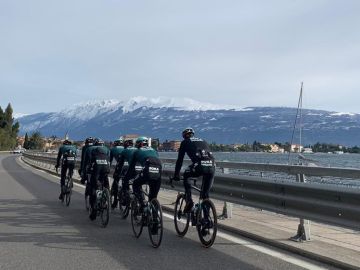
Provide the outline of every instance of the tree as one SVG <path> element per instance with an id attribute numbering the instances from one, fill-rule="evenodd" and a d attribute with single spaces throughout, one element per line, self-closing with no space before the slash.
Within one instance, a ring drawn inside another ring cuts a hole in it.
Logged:
<path id="1" fill-rule="evenodd" d="M 29 149 L 36 150 L 42 150 L 45 144 L 45 143 L 42 137 L 40 132 L 34 132 L 31 136 L 29 140 Z"/>
<path id="2" fill-rule="evenodd" d="M 8 150 L 13 149 L 16 145 L 17 141 L 16 141 L 19 129 L 19 123 L 17 121 L 14 125 L 13 114 L 13 110 L 10 103 L 9 103 L 4 112 L 0 106 L 0 150 Z"/>
<path id="3" fill-rule="evenodd" d="M 29 138 L 27 132 L 25 135 L 24 145 L 22 146 L 26 149 L 29 149 Z"/>

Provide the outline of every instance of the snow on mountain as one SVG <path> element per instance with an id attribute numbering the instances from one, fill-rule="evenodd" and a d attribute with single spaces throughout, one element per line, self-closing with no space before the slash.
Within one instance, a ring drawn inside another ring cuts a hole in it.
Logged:
<path id="1" fill-rule="evenodd" d="M 164 97 L 152 98 L 148 98 L 141 96 L 132 98 L 123 105 L 123 112 L 125 113 L 130 112 L 142 107 L 151 108 L 174 108 L 178 110 L 193 111 L 197 111 L 220 110 L 241 110 L 243 109 L 237 106 L 223 105 L 218 105 L 209 103 L 205 103 L 201 102 L 188 98 L 172 98 Z"/>
<path id="2" fill-rule="evenodd" d="M 264 142 L 271 142 L 278 141 L 285 142 L 290 140 L 292 131 L 296 108 L 262 107 L 241 108 L 234 106 L 227 106 L 204 103 L 185 98 L 167 98 L 163 97 L 155 98 L 136 97 L 126 101 L 109 100 L 103 101 L 93 101 L 77 104 L 69 108 L 56 113 L 40 113 L 19 118 L 21 133 L 30 132 L 37 130 L 47 136 L 56 135 L 61 138 L 68 131 L 72 139 L 82 139 L 87 136 L 97 136 L 110 140 L 124 134 L 142 134 L 161 139 L 179 139 L 182 127 L 191 126 L 197 131 L 198 135 L 210 141 L 215 141 L 219 143 L 250 142 L 256 140 Z M 360 114 L 354 114 L 330 112 L 321 110 L 313 110 L 303 109 L 303 124 L 304 130 L 303 139 L 304 143 L 326 142 L 339 143 L 346 145 L 359 145 L 360 125 Z"/>
<path id="3" fill-rule="evenodd" d="M 15 119 L 17 119 L 28 115 L 30 114 L 20 113 L 13 113 L 14 120 Z"/>

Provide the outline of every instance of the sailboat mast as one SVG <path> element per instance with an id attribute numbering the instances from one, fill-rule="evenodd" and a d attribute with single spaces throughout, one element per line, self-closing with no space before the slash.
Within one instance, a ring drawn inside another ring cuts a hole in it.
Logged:
<path id="1" fill-rule="evenodd" d="M 302 123 L 302 102 L 303 86 L 303 82 L 301 82 L 300 96 L 299 97 L 297 109 L 296 115 L 293 128 L 292 135 L 291 139 L 289 152 L 288 157 L 288 164 L 290 164 L 291 149 L 291 145 L 293 145 L 294 138 L 295 132 L 297 126 L 299 115 L 300 117 L 300 146 L 302 142 L 302 133 L 301 129 Z M 299 145 L 299 149 L 300 151 L 300 147 Z"/>
<path id="2" fill-rule="evenodd" d="M 300 109 L 299 114 L 300 118 L 299 123 L 299 134 L 300 132 L 299 137 L 299 152 L 301 152 L 302 138 L 302 129 L 303 123 L 302 114 L 303 98 L 303 82 L 301 82 L 300 99 L 299 106 L 300 104 Z"/>

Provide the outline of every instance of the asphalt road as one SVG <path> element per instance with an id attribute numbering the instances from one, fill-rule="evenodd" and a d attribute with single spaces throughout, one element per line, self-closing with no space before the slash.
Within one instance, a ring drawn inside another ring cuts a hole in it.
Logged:
<path id="1" fill-rule="evenodd" d="M 200 244 L 195 229 L 191 228 L 186 237 L 182 238 L 176 236 L 172 220 L 165 217 L 165 228 L 162 246 L 158 249 L 151 248 L 146 229 L 139 239 L 134 238 L 129 220 L 123 221 L 115 212 L 111 216 L 110 222 L 107 228 L 101 228 L 99 221 L 91 222 L 84 208 L 83 195 L 84 191 L 83 187 L 75 186 L 70 207 L 66 207 L 57 200 L 60 191 L 58 178 L 32 168 L 20 162 L 16 156 L 0 155 L 0 269 L 129 269 L 133 270 L 148 269 L 164 270 L 187 269 L 278 269 L 335 269 L 269 247 L 265 247 L 258 243 L 248 241 L 233 235 L 223 234 L 224 238 L 218 237 L 213 247 L 205 250 Z M 269 255 L 268 250 L 276 252 Z"/>

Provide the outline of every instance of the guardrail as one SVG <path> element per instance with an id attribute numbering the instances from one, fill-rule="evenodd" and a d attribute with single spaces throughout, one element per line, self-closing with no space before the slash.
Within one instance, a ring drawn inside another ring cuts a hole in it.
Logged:
<path id="1" fill-rule="evenodd" d="M 284 180 L 247 176 L 232 175 L 219 173 L 216 177 L 211 195 L 213 198 L 237 204 L 249 206 L 303 219 L 307 219 L 324 223 L 360 230 L 360 189 L 320 184 L 318 183 L 308 183 L 292 182 Z M 337 177 L 344 177 L 354 179 L 360 179 L 360 170 L 354 169 L 328 168 L 300 166 L 268 164 L 217 162 L 218 167 L 237 169 L 247 169 L 279 172 L 297 175 L 330 176 Z M 55 164 L 56 160 L 55 156 L 47 156 L 37 153 L 25 153 L 22 155 L 26 158 L 50 164 Z M 174 170 L 165 169 L 163 175 L 163 179 L 165 182 Z M 175 190 L 183 190 L 182 183 L 175 183 Z M 175 159 L 163 159 L 163 163 L 173 164 Z M 166 188 L 171 189 L 170 185 Z"/>

